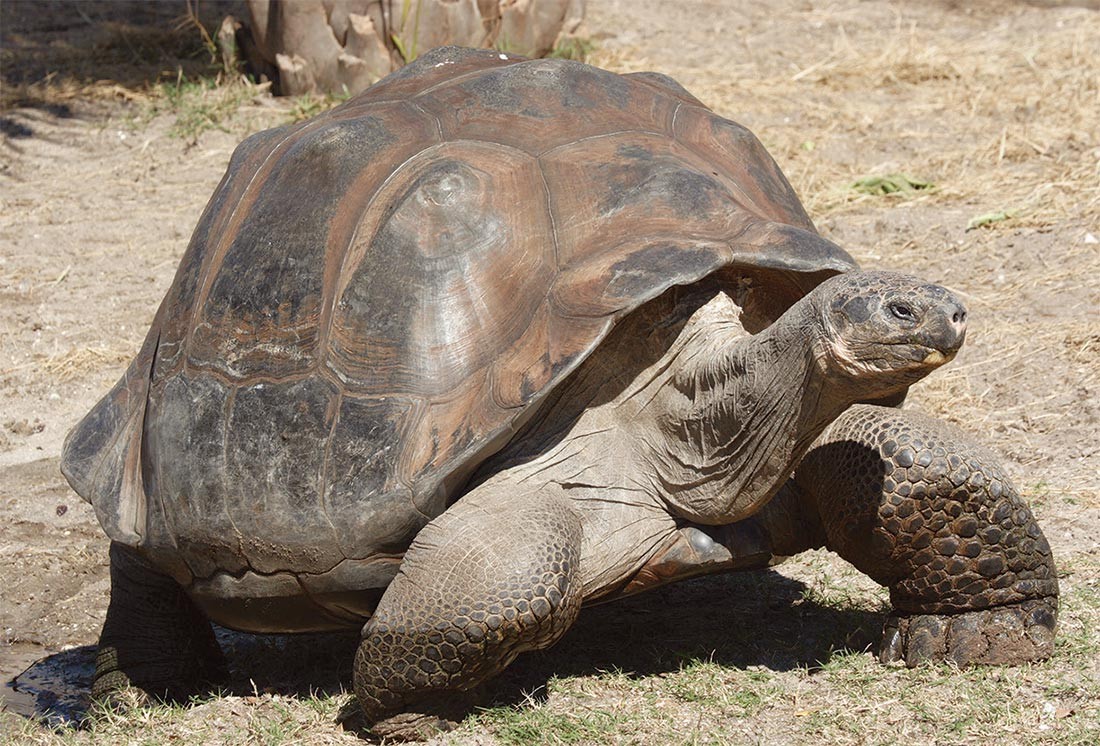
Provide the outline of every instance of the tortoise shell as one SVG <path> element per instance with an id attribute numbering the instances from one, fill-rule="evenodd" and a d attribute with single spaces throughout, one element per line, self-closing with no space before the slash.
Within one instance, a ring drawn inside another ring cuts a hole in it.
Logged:
<path id="1" fill-rule="evenodd" d="M 449 48 L 434 51 L 333 110 L 308 121 L 255 134 L 241 144 L 203 214 L 141 351 L 118 384 L 69 435 L 62 468 L 76 491 L 91 502 L 111 539 L 141 548 L 183 583 L 224 575 L 289 573 L 335 589 L 373 583 L 362 574 L 382 562 L 389 572 L 418 529 L 445 509 L 472 470 L 504 445 L 548 393 L 593 352 L 620 318 L 671 288 L 715 276 L 763 289 L 772 318 L 829 275 L 855 267 L 849 255 L 819 236 L 775 163 L 747 129 L 715 115 L 669 78 L 649 73 L 618 75 L 578 63 Z"/>

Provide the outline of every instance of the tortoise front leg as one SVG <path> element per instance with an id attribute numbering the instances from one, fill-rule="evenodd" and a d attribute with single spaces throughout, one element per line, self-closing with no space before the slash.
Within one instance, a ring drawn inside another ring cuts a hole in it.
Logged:
<path id="1" fill-rule="evenodd" d="M 92 696 L 97 699 L 109 697 L 129 684 L 154 697 L 180 700 L 225 677 L 225 661 L 208 621 L 173 579 L 156 571 L 137 551 L 113 541 L 110 547 L 111 598 L 98 646 Z"/>
<path id="2" fill-rule="evenodd" d="M 578 573 L 582 538 L 580 519 L 569 504 L 553 493 L 517 494 L 484 486 L 459 501 L 420 532 L 405 555 L 399 571 L 365 627 L 354 664 L 355 692 L 375 735 L 398 739 L 418 739 L 447 728 L 469 710 L 469 690 L 503 670 L 520 652 L 551 646 L 570 627 L 580 608 L 582 589 Z"/>
<path id="3" fill-rule="evenodd" d="M 1016 663 L 1048 658 L 1053 652 L 1058 589 L 1051 549 L 1030 510 L 1007 479 L 994 455 L 949 425 L 911 411 L 857 404 L 840 417 L 815 444 L 796 470 L 795 484 L 816 503 L 829 547 L 889 590 L 894 610 L 886 625 L 881 656 L 884 662 L 900 660 L 911 666 L 927 660 L 951 660 L 960 665 Z"/>

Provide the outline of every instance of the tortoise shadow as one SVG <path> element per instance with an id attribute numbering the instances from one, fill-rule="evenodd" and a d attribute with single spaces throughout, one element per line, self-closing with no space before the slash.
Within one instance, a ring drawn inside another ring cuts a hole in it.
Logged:
<path id="1" fill-rule="evenodd" d="M 612 671 L 634 678 L 675 672 L 695 661 L 706 661 L 733 668 L 762 666 L 776 672 L 822 667 L 837 653 L 876 649 L 886 613 L 823 605 L 806 597 L 807 585 L 768 569 L 705 577 L 679 583 L 633 598 L 584 610 L 576 624 L 555 647 L 523 655 L 490 685 L 489 691 L 496 704 L 513 704 L 526 700 L 541 701 L 549 679 Z"/>
<path id="2" fill-rule="evenodd" d="M 807 585 L 769 570 L 697 578 L 613 603 L 585 609 L 572 629 L 552 648 L 522 655 L 502 674 L 487 684 L 482 692 L 485 704 L 509 706 L 544 699 L 549 680 L 612 671 L 634 678 L 675 671 L 700 659 L 735 668 L 762 666 L 775 671 L 820 667 L 838 652 L 868 650 L 877 644 L 884 614 L 864 610 L 826 606 L 806 597 Z M 351 690 L 352 666 L 359 633 L 296 635 L 250 635 L 217 628 L 216 633 L 229 661 L 231 674 L 220 692 L 242 696 L 269 693 L 300 697 L 332 695 Z M 96 647 L 85 646 L 42 658 L 9 683 L 5 692 L 8 709 L 57 725 L 78 726 L 86 714 Z M 354 699 L 340 716 L 347 728 L 357 732 Z"/>

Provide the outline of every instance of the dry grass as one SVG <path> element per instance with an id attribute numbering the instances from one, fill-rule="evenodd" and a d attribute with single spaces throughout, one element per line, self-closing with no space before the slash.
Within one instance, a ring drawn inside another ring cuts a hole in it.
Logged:
<path id="1" fill-rule="evenodd" d="M 99 347 L 74 348 L 62 353 L 51 355 L 34 355 L 31 361 L 0 370 L 0 376 L 29 371 L 38 376 L 47 377 L 59 382 L 69 382 L 77 379 L 87 373 L 99 370 L 106 366 L 110 366 L 128 362 L 132 356 L 132 349 L 128 346 L 115 348 Z"/>
<path id="2" fill-rule="evenodd" d="M 686 69 L 689 90 L 717 111 L 750 124 L 782 165 L 814 217 L 858 210 L 873 200 L 847 188 L 871 169 L 884 174 L 902 168 L 941 187 L 921 200 L 934 204 L 964 201 L 1018 212 L 1029 226 L 1042 226 L 1100 208 L 1100 185 L 1095 147 L 1100 88 L 1095 62 L 1100 53 L 1100 18 L 1084 9 L 1057 28 L 1021 29 L 1003 18 L 989 18 L 989 27 L 960 39 L 950 36 L 944 20 L 949 14 L 915 10 L 908 19 L 899 10 L 891 29 L 859 27 L 860 6 L 848 4 L 805 13 L 819 36 L 832 37 L 831 49 L 818 59 L 793 61 L 788 68 L 751 61 L 710 69 Z M 595 52 L 592 62 L 625 72 L 654 68 L 643 47 Z M 839 153 L 829 146 L 836 141 L 853 139 L 868 145 L 860 154 Z M 882 160 L 880 147 L 903 144 L 905 161 Z"/>
<path id="3" fill-rule="evenodd" d="M 86 347 L 74 348 L 66 352 L 46 357 L 35 363 L 40 366 L 41 374 L 63 382 L 74 380 L 92 371 L 100 369 L 105 366 L 128 362 L 132 355 L 130 346 L 121 347 Z"/>

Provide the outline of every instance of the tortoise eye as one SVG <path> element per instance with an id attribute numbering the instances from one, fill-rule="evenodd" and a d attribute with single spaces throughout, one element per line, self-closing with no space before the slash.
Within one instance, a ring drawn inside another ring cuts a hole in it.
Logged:
<path id="1" fill-rule="evenodd" d="M 889 306 L 889 310 L 894 317 L 900 320 L 907 321 L 915 321 L 916 317 L 914 311 L 910 306 L 903 303 L 891 303 Z"/>

